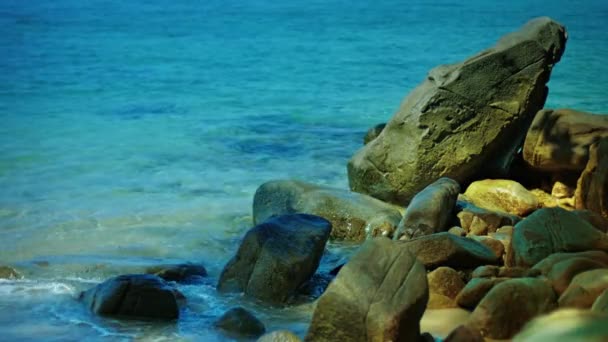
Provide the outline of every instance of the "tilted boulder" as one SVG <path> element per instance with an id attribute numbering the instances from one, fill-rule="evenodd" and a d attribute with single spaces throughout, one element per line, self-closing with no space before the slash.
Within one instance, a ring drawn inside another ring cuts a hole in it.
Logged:
<path id="1" fill-rule="evenodd" d="M 439 66 L 430 71 L 426 79 L 406 97 L 400 108 L 378 137 L 359 150 L 348 163 L 348 175 L 351 189 L 390 202 L 404 204 L 410 201 L 416 193 L 440 177 L 449 177 L 463 184 L 477 178 L 481 170 L 492 177 L 505 175 L 515 153 L 520 146 L 535 115 L 543 106 L 548 92 L 546 87 L 552 68 L 560 59 L 565 47 L 566 35 L 564 27 L 547 17 L 533 19 L 518 31 L 505 36 L 493 47 L 461 63 Z"/>
<path id="2" fill-rule="evenodd" d="M 589 160 L 577 183 L 577 188 L 575 192 L 575 205 L 577 209 L 588 209 L 600 214 L 604 218 L 608 219 L 608 136 L 591 145 L 589 149 Z"/>
<path id="3" fill-rule="evenodd" d="M 398 207 L 381 201 L 366 195 L 345 190 L 316 185 L 294 180 L 276 180 L 264 183 L 256 191 L 253 203 L 253 212 L 254 224 L 258 224 L 274 216 L 297 213 L 305 213 L 323 217 L 332 223 L 331 239 L 339 240 L 362 241 L 368 236 L 392 236 L 402 217 Z"/>
<path id="4" fill-rule="evenodd" d="M 545 109 L 537 113 L 527 134 L 523 149 L 523 158 L 530 166 L 543 171 L 574 171 L 579 172 L 584 169 L 589 157 L 589 146 L 602 137 L 608 137 L 608 115 L 598 115 L 567 109 Z"/>
<path id="5" fill-rule="evenodd" d="M 417 341 L 420 335 L 419 323 L 429 298 L 425 268 L 415 257 L 404 244 L 384 238 L 377 238 L 365 242 L 358 251 L 343 268 L 318 301 L 305 341 Z"/>
<path id="6" fill-rule="evenodd" d="M 400 223 L 394 236 L 395 239 L 410 239 L 416 237 L 427 235 L 447 230 L 449 221 L 452 216 L 460 189 L 459 184 L 453 180 L 444 177 L 427 186 L 413 198 L 407 208 L 404 216 Z"/>
<path id="7" fill-rule="evenodd" d="M 272 218 L 252 228 L 246 233 L 236 254 L 227 264 L 221 273 L 217 288 L 223 292 L 241 292 L 265 302 L 276 305 L 284 304 L 295 294 L 296 290 L 314 274 L 318 266 L 331 230 L 330 222 L 321 217 L 305 214 L 292 214 Z"/>

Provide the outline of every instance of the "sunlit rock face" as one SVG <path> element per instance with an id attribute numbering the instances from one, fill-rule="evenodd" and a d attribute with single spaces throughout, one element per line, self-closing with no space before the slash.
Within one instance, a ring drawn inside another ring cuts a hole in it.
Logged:
<path id="1" fill-rule="evenodd" d="M 548 91 L 546 87 L 553 65 L 559 61 L 564 50 L 567 35 L 563 26 L 548 18 L 539 18 L 529 22 L 518 31 L 505 36 L 493 47 L 457 64 L 439 66 L 430 71 L 426 79 L 406 97 L 398 111 L 376 139 L 372 140 L 354 155 L 348 164 L 348 173 L 351 190 L 366 193 L 383 200 L 403 204 L 409 202 L 417 192 L 440 177 L 446 176 L 465 183 L 480 174 L 499 176 L 506 173 L 514 154 L 521 144 L 536 113 L 543 107 Z"/>

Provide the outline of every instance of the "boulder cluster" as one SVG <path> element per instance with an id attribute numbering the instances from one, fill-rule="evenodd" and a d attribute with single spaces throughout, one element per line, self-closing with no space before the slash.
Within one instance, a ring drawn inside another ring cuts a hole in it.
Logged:
<path id="1" fill-rule="evenodd" d="M 217 285 L 217 291 L 241 293 L 263 304 L 276 307 L 295 305 L 299 297 L 320 288 L 305 341 L 426 341 L 435 338 L 421 329 L 421 318 L 430 311 L 449 308 L 468 311 L 465 321 L 446 336 L 434 336 L 449 341 L 478 341 L 504 339 L 519 341 L 608 341 L 608 115 L 598 115 L 567 109 L 543 109 L 551 71 L 564 52 L 567 36 L 565 27 L 549 18 L 538 18 L 499 40 L 496 45 L 460 63 L 435 67 L 421 84 L 408 95 L 391 121 L 374 126 L 365 137 L 365 146 L 347 163 L 351 191 L 290 180 L 273 180 L 259 186 L 253 200 L 254 227 L 247 232 L 233 258 L 224 267 Z M 95 314 L 176 320 L 184 297 L 172 285 L 175 281 L 207 275 L 203 267 L 194 265 L 173 265 L 142 275 L 125 275 L 113 278 L 83 293 L 80 297 Z M 215 325 L 228 334 L 261 341 L 299 341 L 298 337 L 287 331 L 266 332 L 263 323 L 243 308 L 231 309 Z M 316 272 L 328 241 L 345 241 L 362 245 L 348 261 L 326 275 Z"/>

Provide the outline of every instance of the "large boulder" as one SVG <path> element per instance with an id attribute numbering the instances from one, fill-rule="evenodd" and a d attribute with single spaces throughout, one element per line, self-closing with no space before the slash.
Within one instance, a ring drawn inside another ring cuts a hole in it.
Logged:
<path id="1" fill-rule="evenodd" d="M 538 317 L 527 324 L 522 331 L 513 338 L 513 342 L 536 342 L 549 341 L 572 342 L 604 342 L 608 340 L 608 314 L 576 309 L 560 309 L 549 314 Z"/>
<path id="2" fill-rule="evenodd" d="M 274 216 L 297 213 L 306 213 L 323 217 L 332 223 L 331 239 L 339 240 L 363 241 L 368 236 L 391 236 L 402 218 L 399 207 L 385 203 L 369 196 L 345 190 L 321 186 L 294 180 L 276 180 L 262 184 L 255 193 L 253 204 L 253 214 L 254 224 L 260 223 Z"/>
<path id="3" fill-rule="evenodd" d="M 135 274 L 131 275 L 123 275 L 112 278 L 88 290 L 81 293 L 79 298 L 94 313 L 105 316 L 115 316 L 135 318 L 172 319 L 178 318 L 179 314 L 178 300 L 180 295 L 175 289 L 158 276 L 145 274 Z"/>
<path id="4" fill-rule="evenodd" d="M 596 299 L 606 290 L 608 290 L 608 268 L 604 268 L 602 269 L 596 269 L 583 272 L 575 276 L 566 290 L 559 298 L 559 303 L 560 307 L 574 307 L 584 309 L 591 308 Z"/>
<path id="5" fill-rule="evenodd" d="M 536 197 L 520 184 L 512 180 L 500 179 L 486 179 L 474 182 L 466 189 L 464 196 L 475 205 L 489 210 L 507 213 L 519 216 L 523 216 L 527 215 L 539 207 L 539 203 Z"/>
<path id="6" fill-rule="evenodd" d="M 508 265 L 525 266 L 530 267 L 553 253 L 564 252 L 576 252 L 592 250 L 608 251 L 608 236 L 595 228 L 586 221 L 581 219 L 575 214 L 560 208 L 544 208 L 537 211 L 516 225 L 513 233 L 508 261 Z"/>
<path id="7" fill-rule="evenodd" d="M 410 239 L 416 237 L 427 235 L 447 230 L 449 221 L 452 216 L 460 189 L 459 185 L 456 181 L 443 177 L 426 187 L 414 197 L 408 206 L 405 214 L 399 225 L 396 233 L 394 239 Z"/>
<path id="8" fill-rule="evenodd" d="M 577 183 L 577 188 L 575 192 L 575 205 L 577 209 L 588 209 L 598 213 L 608 220 L 608 136 L 591 145 L 589 149 L 589 160 Z"/>
<path id="9" fill-rule="evenodd" d="M 229 335 L 242 338 L 257 338 L 263 335 L 266 330 L 264 325 L 257 317 L 247 310 L 241 307 L 235 307 L 226 312 L 215 322 L 215 326 L 227 333 Z"/>
<path id="10" fill-rule="evenodd" d="M 545 109 L 537 113 L 527 134 L 523 149 L 523 158 L 528 164 L 537 169 L 545 171 L 572 171 L 579 172 L 584 169 L 589 157 L 589 146 L 602 137 L 608 137 L 608 115 L 598 115 L 566 109 Z"/>
<path id="11" fill-rule="evenodd" d="M 318 266 L 331 230 L 330 222 L 321 217 L 305 214 L 292 214 L 272 218 L 254 227 L 247 232 L 235 256 L 227 263 L 222 272 L 217 286 L 219 291 L 226 292 L 241 292 L 265 302 L 278 305 L 286 303 L 295 293 L 297 289 L 313 275 Z"/>
<path id="12" fill-rule="evenodd" d="M 530 320 L 537 316 L 552 311 L 556 306 L 556 296 L 549 284 L 539 278 L 518 278 L 505 281 L 493 287 L 477 306 L 469 319 L 467 325 L 480 331 L 484 337 L 492 339 L 510 339 Z"/>
<path id="13" fill-rule="evenodd" d="M 384 238 L 376 238 L 366 242 L 343 268 L 318 301 L 305 341 L 416 341 L 420 334 L 419 322 L 425 310 L 429 295 L 425 268 L 408 249 L 407 245 Z"/>
<path id="14" fill-rule="evenodd" d="M 400 241 L 400 243 L 407 245 L 410 250 L 427 268 L 432 269 L 442 266 L 449 266 L 457 269 L 468 268 L 474 268 L 478 266 L 498 263 L 499 259 L 492 250 L 480 243 L 471 239 L 457 236 L 447 232 L 443 232 L 404 241 Z"/>
<path id="15" fill-rule="evenodd" d="M 419 191 L 440 177 L 450 177 L 461 183 L 466 183 L 479 176 L 481 169 L 486 175 L 501 176 L 506 174 L 515 153 L 520 146 L 535 115 L 543 106 L 548 92 L 546 87 L 553 65 L 558 62 L 565 48 L 566 34 L 564 27 L 547 17 L 532 20 L 519 30 L 500 39 L 495 46 L 472 57 L 462 63 L 440 66 L 430 71 L 426 79 L 408 95 L 397 112 L 378 137 L 363 147 L 348 163 L 348 173 L 351 189 L 389 202 L 406 203 Z"/>

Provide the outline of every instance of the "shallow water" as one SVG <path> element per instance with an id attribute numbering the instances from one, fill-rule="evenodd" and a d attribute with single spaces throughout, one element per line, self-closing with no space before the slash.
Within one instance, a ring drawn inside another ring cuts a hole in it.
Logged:
<path id="1" fill-rule="evenodd" d="M 265 308 L 236 296 L 219 296 L 212 288 L 222 267 L 233 254 L 243 233 L 251 226 L 251 198 L 258 185 L 270 179 L 293 178 L 347 188 L 345 162 L 359 148 L 366 128 L 389 119 L 403 97 L 437 64 L 459 61 L 493 44 L 500 37 L 535 16 L 550 15 L 568 27 L 570 39 L 562 62 L 554 69 L 547 106 L 608 113 L 608 29 L 608 4 L 604 1 L 490 1 L 386 1 L 376 2 L 336 0 L 297 2 L 212 0 L 208 1 L 131 1 L 125 2 L 58 0 L 49 2 L 5 0 L 0 3 L 0 169 L 0 264 L 13 264 L 26 275 L 26 280 L 0 282 L 0 327 L 6 340 L 107 340 L 136 339 L 151 340 L 226 340 L 210 326 L 224 310 L 238 303 L 255 310 L 270 329 L 288 328 L 303 336 L 312 311 L 310 304 L 284 309 Z M 145 322 L 124 322 L 92 316 L 74 300 L 80 291 L 112 275 L 140 271 L 148 265 L 186 261 L 203 262 L 211 277 L 204 285 L 180 287 L 190 301 L 177 324 L 162 325 Z M 332 246 L 322 266 L 327 269 L 341 255 L 340 246 Z"/>

